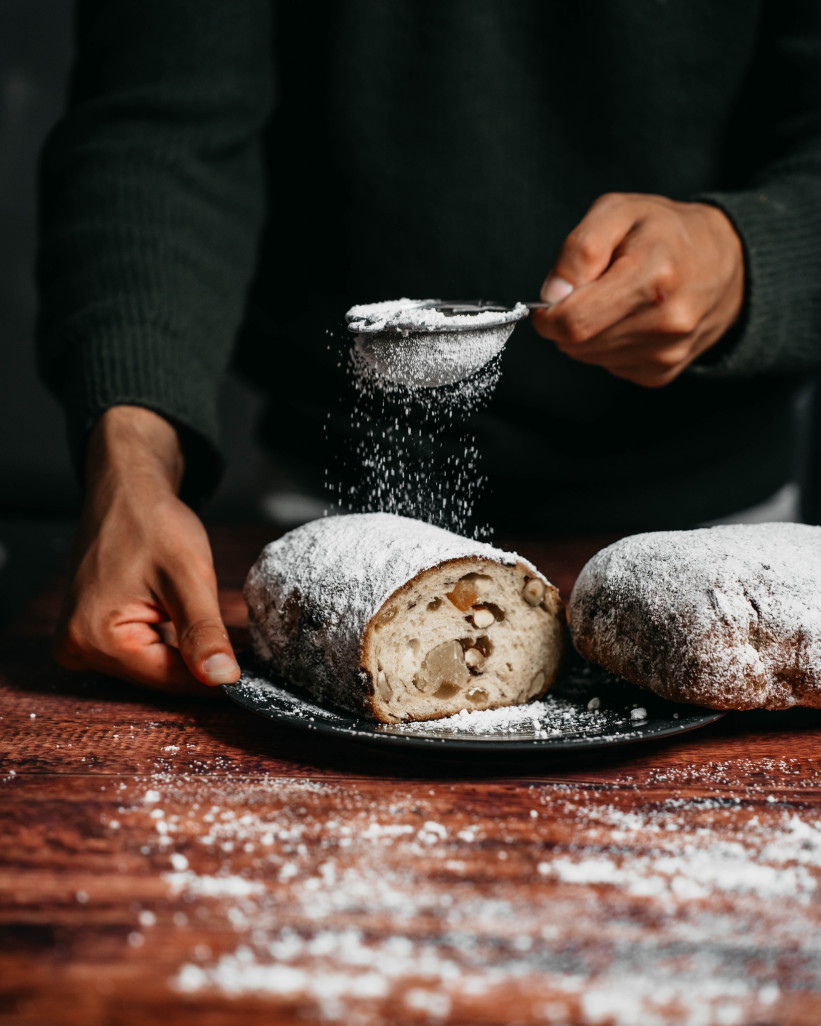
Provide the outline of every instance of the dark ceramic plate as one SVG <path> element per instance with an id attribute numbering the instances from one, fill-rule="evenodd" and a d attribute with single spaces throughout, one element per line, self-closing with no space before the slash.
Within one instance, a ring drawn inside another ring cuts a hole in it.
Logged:
<path id="1" fill-rule="evenodd" d="M 244 662 L 242 678 L 236 684 L 222 688 L 229 698 L 247 710 L 289 726 L 385 747 L 419 749 L 442 754 L 482 752 L 486 754 L 588 750 L 671 737 L 713 723 L 725 714 L 713 710 L 670 702 L 585 662 L 575 655 L 568 659 L 551 690 L 542 700 L 504 710 L 475 712 L 445 719 L 403 724 L 382 724 L 367 720 L 337 707 L 323 705 L 303 690 L 266 676 L 249 662 Z"/>

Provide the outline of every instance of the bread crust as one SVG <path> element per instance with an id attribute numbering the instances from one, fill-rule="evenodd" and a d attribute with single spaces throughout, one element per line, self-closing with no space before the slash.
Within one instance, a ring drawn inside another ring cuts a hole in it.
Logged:
<path id="1" fill-rule="evenodd" d="M 594 556 L 583 569 L 572 592 L 569 609 L 572 642 L 583 657 L 666 698 L 718 709 L 785 709 L 796 705 L 821 708 L 821 528 L 795 524 L 732 525 L 681 532 L 656 532 L 623 539 Z"/>
<path id="2" fill-rule="evenodd" d="M 531 692 L 531 680 L 503 686 L 481 703 L 483 709 L 511 703 L 511 695 L 522 693 L 528 698 L 544 693 L 554 681 L 562 651 L 565 630 L 562 604 L 557 591 L 530 563 L 520 557 L 416 521 L 387 514 L 359 514 L 314 521 L 266 547 L 247 577 L 245 595 L 249 610 L 249 629 L 256 658 L 291 682 L 303 686 L 319 698 L 381 722 L 435 718 L 472 706 L 455 695 L 435 700 L 410 689 L 408 701 L 383 697 L 378 690 L 381 663 L 379 631 L 386 614 L 403 616 L 411 598 L 424 594 L 425 588 L 450 589 L 464 577 L 502 574 L 508 586 L 520 589 L 530 579 L 541 581 L 545 593 L 535 612 L 517 595 L 534 640 L 524 640 L 540 660 L 532 675 L 539 687 Z M 445 603 L 451 626 L 457 622 L 459 642 L 471 647 L 483 633 L 472 624 L 472 610 L 458 610 Z M 492 638 L 513 630 L 510 623 L 489 628 Z M 423 628 L 417 631 L 424 654 L 427 641 Z M 400 672 L 393 682 L 406 687 Z M 390 690 L 386 677 L 382 690 Z"/>

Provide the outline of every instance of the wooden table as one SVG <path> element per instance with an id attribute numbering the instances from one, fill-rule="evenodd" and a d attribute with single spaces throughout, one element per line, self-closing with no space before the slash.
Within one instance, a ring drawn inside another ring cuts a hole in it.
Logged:
<path id="1" fill-rule="evenodd" d="M 821 716 L 816 712 L 736 715 L 676 740 L 568 760 L 446 762 L 387 754 L 276 727 L 221 700 L 186 702 L 148 696 L 107 679 L 69 675 L 52 666 L 47 652 L 59 596 L 57 584 L 41 595 L 6 635 L 0 651 L 2 864 L 0 871 L 0 1020 L 3 1024 L 288 1023 L 400 1024 L 411 1023 L 639 1025 L 821 1024 Z M 239 590 L 244 573 L 265 539 L 258 530 L 213 532 L 225 616 L 241 641 L 244 612 Z M 597 541 L 522 546 L 565 590 Z"/>

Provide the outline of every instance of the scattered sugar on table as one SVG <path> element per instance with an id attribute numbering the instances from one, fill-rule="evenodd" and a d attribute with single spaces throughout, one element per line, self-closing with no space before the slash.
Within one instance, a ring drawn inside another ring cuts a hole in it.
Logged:
<path id="1" fill-rule="evenodd" d="M 821 986 L 821 934 L 818 904 L 821 875 L 821 824 L 805 814 L 798 803 L 768 804 L 767 765 L 739 762 L 650 771 L 649 777 L 662 791 L 633 791 L 629 775 L 604 789 L 554 782 L 524 787 L 509 809 L 499 806 L 489 835 L 483 786 L 436 784 L 430 797 L 413 783 L 385 782 L 378 799 L 366 783 L 268 777 L 245 779 L 240 789 L 224 778 L 153 779 L 117 814 L 127 831 L 130 819 L 163 810 L 173 847 L 154 846 L 147 857 L 165 859 L 168 898 L 134 914 L 147 946 L 179 900 L 187 911 L 176 928 L 191 931 L 191 954 L 168 983 L 188 995 L 216 993 L 229 1000 L 253 995 L 274 1003 L 295 1001 L 321 1022 L 383 1024 L 384 1009 L 401 1007 L 410 1022 L 470 1021 L 492 996 L 515 991 L 547 1022 L 561 1023 L 572 1009 L 578 1022 L 594 1026 L 676 1026 L 725 1022 L 774 1021 L 785 997 L 774 981 L 785 948 L 801 953 L 802 980 Z M 459 794 L 458 828 L 431 813 L 448 802 Z M 506 867 L 489 888 L 482 884 L 488 859 Z M 650 910 L 658 919 L 651 935 L 632 925 Z M 171 853 L 185 838 L 187 867 L 176 871 Z M 821 786 L 821 771 L 803 766 L 801 785 Z M 556 841 L 561 824 L 573 824 L 572 840 Z M 696 784 L 700 797 L 683 796 L 677 788 Z M 575 945 L 568 949 L 566 923 L 574 922 Z"/>

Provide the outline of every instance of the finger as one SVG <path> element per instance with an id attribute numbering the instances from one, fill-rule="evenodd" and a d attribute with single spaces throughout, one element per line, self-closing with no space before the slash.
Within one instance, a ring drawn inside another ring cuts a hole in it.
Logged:
<path id="1" fill-rule="evenodd" d="M 104 671 L 113 676 L 132 681 L 153 689 L 176 694 L 203 696 L 209 692 L 202 683 L 193 678 L 190 671 L 177 650 L 165 644 L 154 631 L 154 640 L 143 638 L 138 646 L 129 651 L 125 659 L 112 659 L 110 665 Z"/>
<path id="2" fill-rule="evenodd" d="M 645 336 L 639 339 L 633 338 L 625 342 L 622 346 L 600 354 L 573 354 L 574 358 L 583 363 L 597 365 L 617 377 L 650 387 L 657 387 L 671 382 L 690 364 L 698 353 L 692 337 L 673 343 L 665 336 Z"/>
<path id="3" fill-rule="evenodd" d="M 636 223 L 637 207 L 629 198 L 615 194 L 609 194 L 599 198 L 578 225 L 570 233 L 563 244 L 558 258 L 542 287 L 540 294 L 543 301 L 557 304 L 571 294 L 574 289 L 596 280 L 610 265 L 614 252 Z"/>
<path id="4" fill-rule="evenodd" d="M 650 366 L 646 363 L 620 365 L 613 368 L 609 368 L 609 372 L 615 377 L 625 380 L 644 388 L 655 389 L 663 387 L 671 383 L 680 374 L 680 368 L 668 369 L 657 369 Z"/>
<path id="5" fill-rule="evenodd" d="M 171 617 L 177 636 L 180 655 L 195 679 L 212 686 L 237 682 L 241 673 L 219 610 L 216 581 L 211 567 L 180 569 L 175 580 L 166 582 L 161 598 Z"/>
<path id="6" fill-rule="evenodd" d="M 688 345 L 678 347 L 663 345 L 649 345 L 643 346 L 632 344 L 622 349 L 601 355 L 573 356 L 581 363 L 600 367 L 615 376 L 637 381 L 637 377 L 663 378 L 666 383 L 674 379 L 694 358 L 692 348 Z"/>
<path id="7" fill-rule="evenodd" d="M 652 301 L 653 293 L 646 261 L 639 250 L 633 250 L 617 257 L 608 270 L 596 281 L 579 287 L 562 302 L 546 310 L 534 310 L 533 321 L 535 330 L 544 337 L 556 342 L 560 346 L 580 346 L 613 329 L 631 315 Z"/>
<path id="8" fill-rule="evenodd" d="M 575 330 L 578 341 L 572 341 L 566 337 L 555 340 L 558 348 L 578 359 L 604 355 L 635 345 L 642 347 L 680 346 L 693 338 L 699 326 L 699 318 L 693 305 L 685 298 L 677 296 L 658 302 L 651 296 L 650 300 L 598 333 L 592 333 L 586 338 L 580 337 L 584 327 L 571 317 L 570 327 Z"/>
<path id="9" fill-rule="evenodd" d="M 155 629 L 159 635 L 163 643 L 178 650 L 179 648 L 179 641 L 176 629 L 172 621 L 167 620 L 155 623 Z"/>
<path id="10" fill-rule="evenodd" d="M 178 694 L 203 694 L 203 685 L 194 679 L 177 651 L 165 645 L 153 625 L 150 609 L 146 619 L 110 621 L 92 629 L 78 613 L 59 631 L 54 644 L 54 656 L 57 663 L 69 670 L 98 672 L 157 690 Z"/>

